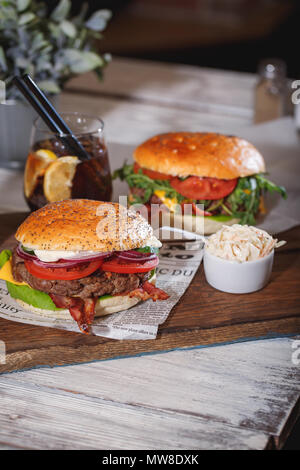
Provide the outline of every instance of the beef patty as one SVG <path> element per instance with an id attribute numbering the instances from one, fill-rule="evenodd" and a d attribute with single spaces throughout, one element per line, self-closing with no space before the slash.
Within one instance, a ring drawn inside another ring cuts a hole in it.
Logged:
<path id="1" fill-rule="evenodd" d="M 46 280 L 38 278 L 29 273 L 26 268 L 23 259 L 18 256 L 15 248 L 12 258 L 12 270 L 14 279 L 18 282 L 26 282 L 34 289 L 50 294 L 56 294 L 70 297 L 77 296 L 82 298 L 86 298 L 107 295 L 115 295 L 129 292 L 137 288 L 145 282 L 150 276 L 150 272 L 129 274 L 104 272 L 99 270 L 96 271 L 89 276 L 74 280 Z"/>

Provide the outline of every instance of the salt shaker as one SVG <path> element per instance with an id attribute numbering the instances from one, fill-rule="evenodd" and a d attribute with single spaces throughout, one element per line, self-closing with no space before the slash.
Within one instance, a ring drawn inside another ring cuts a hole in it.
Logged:
<path id="1" fill-rule="evenodd" d="M 285 114 L 287 88 L 286 83 L 286 67 L 285 62 L 279 59 L 264 59 L 259 64 L 258 70 L 259 78 L 255 90 L 255 107 L 254 122 L 259 123 L 279 118 Z"/>

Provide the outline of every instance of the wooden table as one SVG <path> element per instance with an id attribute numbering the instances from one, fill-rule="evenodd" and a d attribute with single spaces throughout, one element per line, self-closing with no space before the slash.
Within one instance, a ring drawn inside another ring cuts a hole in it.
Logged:
<path id="1" fill-rule="evenodd" d="M 299 413 L 300 366 L 292 363 L 293 341 L 297 338 L 281 338 L 224 345 L 212 348 L 196 349 L 64 367 L 37 369 L 0 376 L 0 448 L 57 449 L 262 449 L 282 446 Z M 74 80 L 62 97 L 61 107 L 67 110 L 74 109 L 102 115 L 106 124 L 106 134 L 109 142 L 135 144 L 154 133 L 175 129 L 229 130 L 251 124 L 252 114 L 252 91 L 256 77 L 244 74 L 115 59 L 107 71 L 104 83 L 99 84 L 91 75 Z M 13 203 L 1 193 L 0 207 L 25 209 L 21 196 Z M 13 224 L 9 216 L 0 230 L 0 238 L 4 238 L 14 227 L 16 215 Z M 21 177 L 15 174 L 16 185 L 21 185 Z"/>

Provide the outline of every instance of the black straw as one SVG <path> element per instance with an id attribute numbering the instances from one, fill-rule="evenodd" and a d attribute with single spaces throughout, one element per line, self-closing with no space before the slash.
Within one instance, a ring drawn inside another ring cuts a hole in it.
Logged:
<path id="1" fill-rule="evenodd" d="M 52 132 L 56 133 L 63 142 L 71 151 L 75 155 L 81 160 L 86 160 L 90 158 L 90 156 L 75 136 L 62 118 L 57 112 L 45 95 L 31 78 L 28 74 L 21 77 L 15 76 L 13 79 L 14 84 L 16 85 L 23 95 L 43 120 Z"/>

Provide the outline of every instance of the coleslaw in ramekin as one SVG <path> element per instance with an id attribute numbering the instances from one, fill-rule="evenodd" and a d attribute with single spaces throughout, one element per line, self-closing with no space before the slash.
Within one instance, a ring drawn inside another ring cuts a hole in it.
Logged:
<path id="1" fill-rule="evenodd" d="M 253 226 L 235 224 L 231 226 L 224 226 L 217 232 L 209 237 L 206 241 L 206 250 L 211 254 L 220 258 L 232 261 L 242 262 L 251 261 L 255 261 L 268 255 L 274 248 L 278 248 L 286 243 L 285 241 L 279 241 L 263 230 Z"/>

